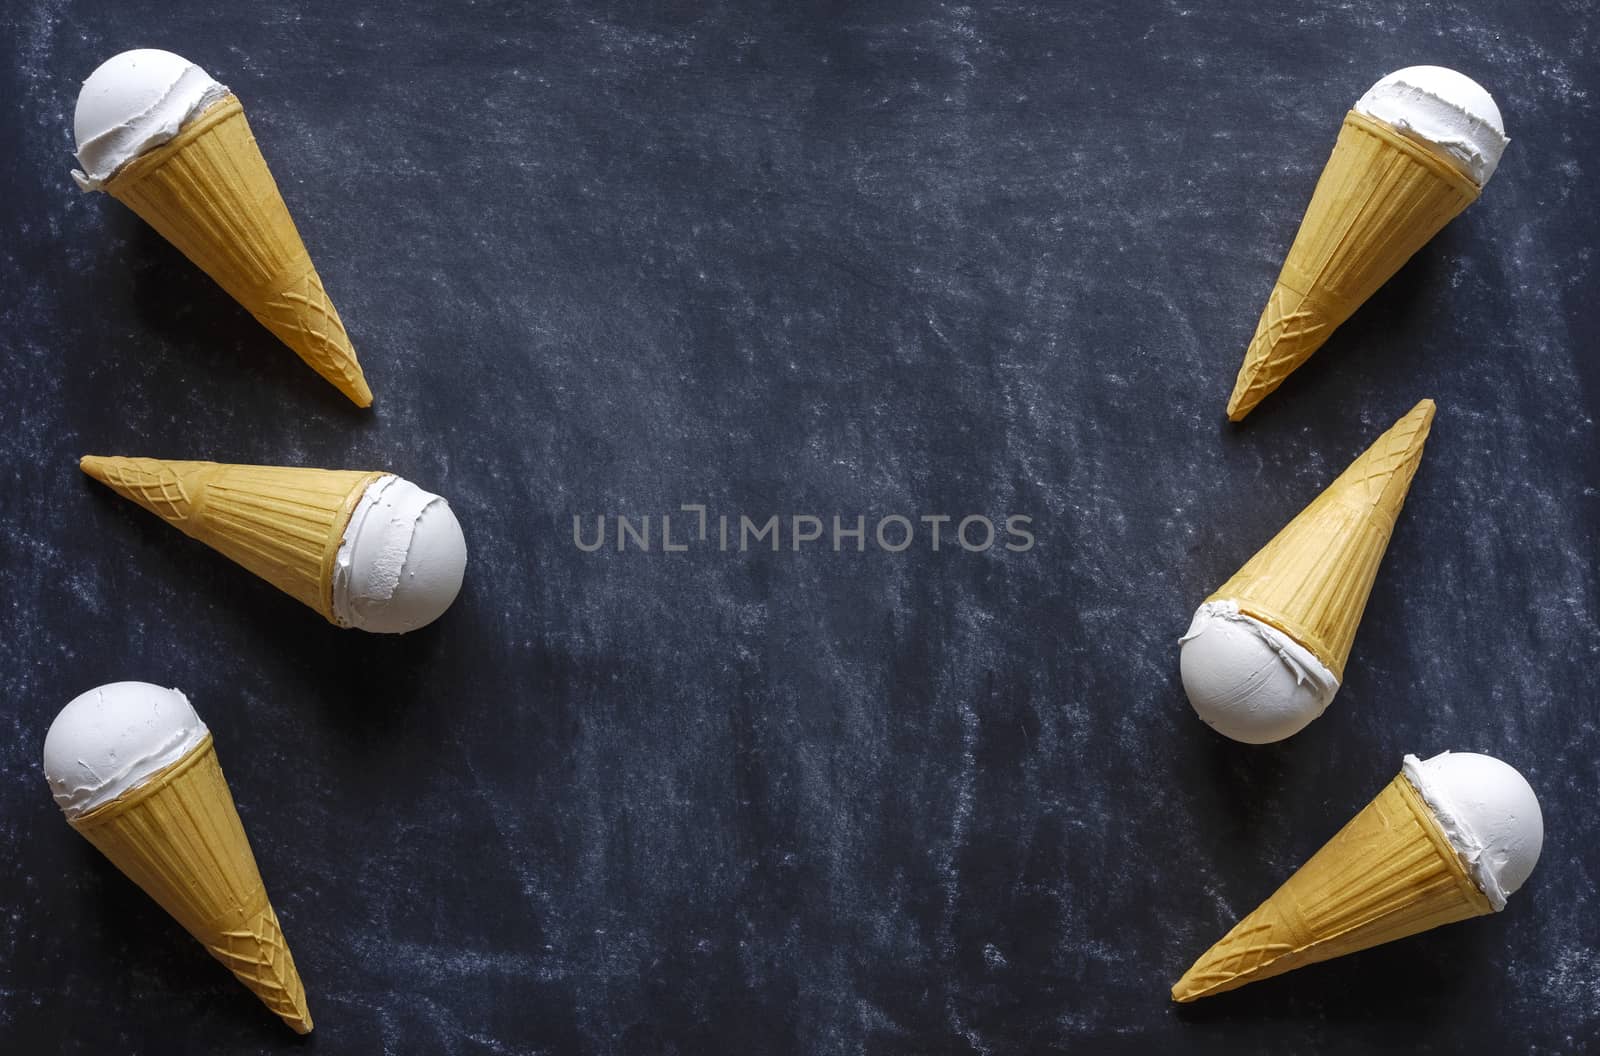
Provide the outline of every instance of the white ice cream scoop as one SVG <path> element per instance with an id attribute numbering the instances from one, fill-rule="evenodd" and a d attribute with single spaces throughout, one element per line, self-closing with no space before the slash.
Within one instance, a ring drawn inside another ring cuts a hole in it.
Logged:
<path id="1" fill-rule="evenodd" d="M 369 485 L 352 514 L 335 560 L 332 576 L 333 613 L 337 624 L 380 633 L 402 633 L 428 625 L 444 613 L 462 588 L 467 549 L 460 524 L 446 500 L 394 475 L 386 475 Z"/>
<path id="2" fill-rule="evenodd" d="M 1386 123 L 1409 137 L 1433 146 L 1482 187 L 1492 176 L 1509 141 L 1506 135 L 1500 110 L 1487 90 L 1466 75 L 1444 67 L 1423 65 L 1404 68 L 1382 78 L 1357 101 L 1355 110 Z"/>
<path id="3" fill-rule="evenodd" d="M 147 781 L 151 776 L 182 759 L 204 739 L 208 731 L 182 692 L 142 682 L 128 681 L 104 685 L 84 693 L 69 702 L 57 716 L 46 735 L 43 754 L 44 771 L 55 800 L 70 820 L 113 800 Z"/>
<path id="4" fill-rule="evenodd" d="M 1413 755 L 1405 755 L 1403 772 L 1434 813 L 1442 829 L 1495 910 L 1503 910 L 1508 895 L 1516 892 L 1528 879 L 1541 853 L 1544 829 L 1540 807 L 1531 786 L 1516 769 L 1497 759 L 1483 754 L 1445 752 L 1423 761 Z"/>
<path id="5" fill-rule="evenodd" d="M 1181 641 L 1180 674 L 1191 705 L 1202 720 L 1226 736 L 1245 743 L 1260 744 L 1286 739 L 1320 716 L 1339 689 L 1339 679 L 1310 652 L 1280 630 L 1241 611 L 1234 601 L 1208 601 L 1200 606 Z"/>
<path id="6" fill-rule="evenodd" d="M 151 48 L 121 52 L 98 67 L 82 85 L 75 112 L 76 153 L 83 170 L 72 173 L 79 186 L 86 191 L 100 189 L 122 166 L 147 151 L 174 138 L 188 120 L 228 95 L 228 90 L 191 61 L 169 52 Z"/>

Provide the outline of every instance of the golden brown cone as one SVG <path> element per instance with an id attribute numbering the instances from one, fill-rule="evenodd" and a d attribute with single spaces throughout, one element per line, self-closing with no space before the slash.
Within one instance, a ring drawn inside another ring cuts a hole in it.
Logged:
<path id="1" fill-rule="evenodd" d="M 1455 216 L 1477 199 L 1481 187 L 1438 152 L 1353 109 L 1347 114 L 1334 150 L 1319 180 L 1296 237 L 1248 347 L 1227 407 L 1227 417 L 1238 422 L 1320 347 L 1331 333 Z"/>
<path id="2" fill-rule="evenodd" d="M 174 139 L 139 156 L 116 173 L 104 189 L 133 210 L 187 256 L 314 369 L 359 406 L 369 406 L 373 398 L 341 320 L 327 294 L 251 132 L 241 104 L 231 93 L 188 123 Z"/>
<path id="3" fill-rule="evenodd" d="M 79 465 L 85 473 L 166 520 L 169 524 L 212 547 L 333 621 L 332 582 L 333 565 L 351 516 L 367 487 L 384 474 L 373 471 L 344 471 L 118 457 L 84 456 Z"/>
<path id="4" fill-rule="evenodd" d="M 1207 600 L 1236 602 L 1241 611 L 1281 630 L 1311 652 L 1342 681 L 1352 644 L 1384 553 L 1419 463 L 1435 412 L 1434 402 L 1425 398 L 1396 423 Z"/>
<path id="5" fill-rule="evenodd" d="M 69 823 L 172 916 L 297 1033 L 308 1034 L 313 1029 L 303 985 L 270 902 L 214 749 L 209 733 L 190 753 L 122 796 L 73 820 Z"/>
<path id="6" fill-rule="evenodd" d="M 1492 912 L 1490 903 L 1469 874 L 1425 801 L 1402 773 L 1267 900 L 1196 961 L 1172 988 L 1173 1001 L 1187 1002 L 1467 918 Z"/>

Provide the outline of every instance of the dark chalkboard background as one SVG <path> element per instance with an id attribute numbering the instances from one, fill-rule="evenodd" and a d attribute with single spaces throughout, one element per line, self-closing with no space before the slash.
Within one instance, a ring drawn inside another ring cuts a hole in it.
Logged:
<path id="1" fill-rule="evenodd" d="M 4 733 L 0 764 L 0 1032 L 11 1051 L 569 1053 L 1325 1051 L 1387 1045 L 1429 1052 L 1578 1050 L 1600 1031 L 1596 512 L 1596 12 L 1584 3 L 1288 4 L 697 4 L 172 3 L 9 3 L 0 21 L 0 288 Z M 351 407 L 118 203 L 69 182 L 76 88 L 101 59 L 130 46 L 162 46 L 195 59 L 239 94 L 378 394 L 370 413 Z M 1541 796 L 1548 833 L 1539 870 L 1505 912 L 1179 1010 L 1169 983 L 1393 776 L 1405 751 L 1493 752 L 1523 769 Z M 181 686 L 208 722 L 310 995 L 318 1031 L 300 1043 L 58 817 L 37 766 L 48 721 L 77 692 L 116 678 Z M 1456 65 L 1492 88 L 1514 141 L 1488 190 L 1241 428 L 1222 419 L 1239 358 L 1346 108 L 1383 72 L 1420 61 Z M 438 625 L 400 640 L 343 632 L 76 473 L 83 452 L 390 469 L 450 497 L 472 548 L 463 597 Z M 1193 607 L 1389 423 L 1425 395 L 1440 413 L 1334 707 L 1290 742 L 1251 749 L 1208 732 L 1183 699 L 1175 643 Z M 1033 516 L 1032 551 L 689 553 L 579 552 L 572 515 L 662 515 L 687 502 L 724 514 Z"/>

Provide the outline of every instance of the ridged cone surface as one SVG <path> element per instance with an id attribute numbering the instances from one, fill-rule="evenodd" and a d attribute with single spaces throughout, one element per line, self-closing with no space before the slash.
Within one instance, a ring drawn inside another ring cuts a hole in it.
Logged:
<path id="1" fill-rule="evenodd" d="M 1347 114 L 1331 156 L 1319 180 L 1296 237 L 1248 347 L 1226 410 L 1230 419 L 1239 421 L 1324 343 L 1328 336 L 1455 216 L 1477 199 L 1480 187 L 1441 156 L 1383 123 L 1352 110 Z"/>
<path id="2" fill-rule="evenodd" d="M 1426 803 L 1401 774 L 1269 898 L 1199 959 L 1172 988 L 1173 1000 L 1184 1003 L 1450 923 L 1491 912 L 1491 905 L 1468 873 Z"/>
<path id="3" fill-rule="evenodd" d="M 257 144 L 238 99 L 230 94 L 190 122 L 174 139 L 130 162 L 106 184 L 106 190 L 133 210 L 187 256 L 314 369 L 360 406 L 369 406 L 373 398 L 342 322 L 325 290 Z"/>
<path id="4" fill-rule="evenodd" d="M 1381 437 L 1207 600 L 1233 600 L 1244 612 L 1287 633 L 1343 681 L 1345 666 L 1380 564 L 1420 460 L 1435 412 L 1433 400 L 1423 400 Z"/>
<path id="5" fill-rule="evenodd" d="M 303 985 L 271 905 L 209 735 L 188 755 L 114 801 L 71 821 L 71 825 L 159 904 L 297 1033 L 306 1034 L 313 1029 Z"/>
<path id="6" fill-rule="evenodd" d="M 84 472 L 238 563 L 333 621 L 332 570 L 348 521 L 368 486 L 384 474 L 377 472 L 241 465 L 139 458 L 87 456 L 79 463 Z"/>

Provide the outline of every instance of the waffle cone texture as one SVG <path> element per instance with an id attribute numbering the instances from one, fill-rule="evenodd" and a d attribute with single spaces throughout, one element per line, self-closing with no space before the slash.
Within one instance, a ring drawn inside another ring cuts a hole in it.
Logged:
<path id="1" fill-rule="evenodd" d="M 255 140 L 239 100 L 230 94 L 189 122 L 175 138 L 127 163 L 106 185 L 106 190 L 157 230 L 313 368 L 359 406 L 370 406 L 373 397 L 341 320 L 329 298 Z"/>
<path id="2" fill-rule="evenodd" d="M 1439 154 L 1383 123 L 1352 110 L 1346 116 L 1332 154 L 1320 177 L 1300 227 L 1248 347 L 1227 406 L 1227 417 L 1241 420 L 1326 341 L 1329 335 L 1456 215 L 1473 202 L 1482 188 Z"/>
<path id="3" fill-rule="evenodd" d="M 369 485 L 384 475 L 374 471 L 345 471 L 135 458 L 86 456 L 79 463 L 83 472 L 236 562 L 334 622 L 332 579 L 334 563 L 353 512 Z"/>
<path id="4" fill-rule="evenodd" d="M 1469 874 L 1425 801 L 1402 774 L 1397 777 L 1267 900 L 1196 961 L 1172 988 L 1172 1000 L 1184 1003 L 1450 923 L 1491 912 L 1491 905 Z"/>
<path id="5" fill-rule="evenodd" d="M 1284 632 L 1309 651 L 1342 682 L 1350 651 L 1378 570 L 1420 460 L 1436 409 L 1432 400 L 1422 400 L 1383 435 L 1207 600 L 1235 602 L 1241 611 Z"/>
<path id="6" fill-rule="evenodd" d="M 307 1034 L 313 1029 L 303 985 L 270 902 L 214 749 L 209 733 L 193 751 L 140 786 L 69 823 L 176 920 L 296 1033 Z"/>

